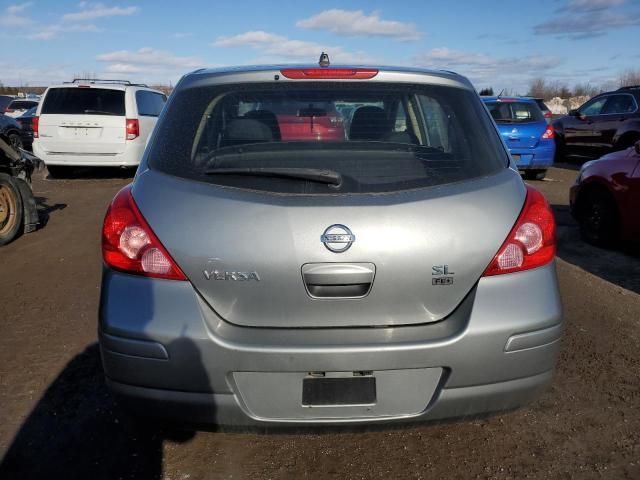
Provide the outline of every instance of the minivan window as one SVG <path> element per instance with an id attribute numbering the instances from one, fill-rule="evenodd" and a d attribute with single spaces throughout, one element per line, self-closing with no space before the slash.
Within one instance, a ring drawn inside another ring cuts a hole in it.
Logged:
<path id="1" fill-rule="evenodd" d="M 139 115 L 144 116 L 152 116 L 156 117 L 160 115 L 166 101 L 166 96 L 158 93 L 141 90 L 136 91 L 136 101 Z"/>
<path id="2" fill-rule="evenodd" d="M 41 115 L 46 114 L 83 115 L 87 114 L 94 115 L 102 115 L 125 116 L 125 94 L 124 90 L 107 89 L 90 87 L 86 88 L 78 87 L 63 87 L 59 88 L 53 88 L 49 90 L 45 97 L 41 111 Z"/>
<path id="3" fill-rule="evenodd" d="M 544 117 L 537 103 L 533 102 L 503 101 L 486 102 L 486 105 L 491 115 L 496 122 L 517 123 L 537 122 L 544 121 Z"/>
<path id="4" fill-rule="evenodd" d="M 19 110 L 26 110 L 33 107 L 38 105 L 38 102 L 25 100 L 14 100 L 9 104 L 8 109 Z"/>
<path id="5" fill-rule="evenodd" d="M 324 194 L 390 192 L 444 184 L 491 174 L 507 166 L 508 157 L 477 96 L 466 90 L 445 86 L 371 83 L 304 82 L 304 85 L 280 84 L 267 85 L 259 84 L 207 86 L 176 91 L 160 123 L 149 152 L 149 166 L 169 174 L 226 186 L 281 193 Z M 342 112 L 349 111 L 351 118 L 345 118 Z"/>

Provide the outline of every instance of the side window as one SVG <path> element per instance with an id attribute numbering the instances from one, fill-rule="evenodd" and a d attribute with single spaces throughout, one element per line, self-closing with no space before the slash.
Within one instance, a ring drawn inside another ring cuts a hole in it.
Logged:
<path id="1" fill-rule="evenodd" d="M 152 116 L 156 117 L 159 116 L 166 101 L 166 96 L 158 93 L 141 90 L 136 92 L 136 101 L 139 115 L 144 116 Z"/>
<path id="2" fill-rule="evenodd" d="M 601 112 L 607 100 L 607 97 L 601 97 L 592 100 L 588 102 L 581 107 L 580 106 L 579 112 L 583 115 L 588 116 L 592 116 L 601 114 Z"/>
<path id="3" fill-rule="evenodd" d="M 610 96 L 603 110 L 603 114 L 619 114 L 630 113 L 636 110 L 635 102 L 632 96 L 624 94 L 622 95 L 614 95 Z"/>

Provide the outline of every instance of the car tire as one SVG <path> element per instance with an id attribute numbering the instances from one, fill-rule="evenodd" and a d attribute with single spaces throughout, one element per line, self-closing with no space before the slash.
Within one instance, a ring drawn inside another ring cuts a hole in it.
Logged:
<path id="1" fill-rule="evenodd" d="M 24 207 L 22 198 L 19 187 L 13 178 L 6 174 L 0 173 L 0 246 L 7 244 L 20 235 L 24 217 Z"/>
<path id="2" fill-rule="evenodd" d="M 636 142 L 640 140 L 640 134 L 629 133 L 624 135 L 616 144 L 613 149 L 615 151 L 625 150 L 626 149 L 634 146 Z"/>
<path id="3" fill-rule="evenodd" d="M 524 173 L 524 178 L 528 180 L 542 180 L 545 178 L 546 174 L 546 170 L 542 169 L 539 169 L 535 170 L 525 170 Z"/>
<path id="4" fill-rule="evenodd" d="M 604 247 L 610 246 L 615 243 L 618 237 L 618 213 L 614 200 L 607 191 L 601 189 L 597 189 L 586 192 L 586 197 L 580 200 L 578 214 L 578 219 L 581 235 L 584 240 L 594 245 Z"/>
<path id="5" fill-rule="evenodd" d="M 66 166 L 52 165 L 47 165 L 48 175 L 49 178 L 61 178 L 68 177 L 71 172 L 71 168 Z"/>
<path id="6" fill-rule="evenodd" d="M 23 148 L 24 147 L 23 142 L 19 134 L 17 133 L 12 133 L 8 135 L 9 144 L 10 144 L 17 152 L 19 148 Z"/>

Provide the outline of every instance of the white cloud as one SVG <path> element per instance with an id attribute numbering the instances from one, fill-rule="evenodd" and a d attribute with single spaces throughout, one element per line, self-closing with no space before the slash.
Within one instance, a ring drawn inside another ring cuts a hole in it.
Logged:
<path id="1" fill-rule="evenodd" d="M 610 30 L 618 28 L 640 26 L 640 14 L 617 14 L 601 11 L 596 12 L 588 12 L 584 14 L 562 16 L 535 26 L 533 31 L 539 35 L 555 35 L 568 37 L 572 39 L 578 39 L 591 38 L 604 35 Z"/>
<path id="2" fill-rule="evenodd" d="M 618 8 L 625 4 L 627 0 L 570 0 L 564 5 L 555 11 L 561 15 L 555 15 L 549 20 L 534 26 L 534 33 L 538 35 L 552 35 L 569 38 L 574 40 L 587 39 L 605 35 L 609 30 L 628 27 L 640 26 L 640 12 L 623 12 Z"/>
<path id="3" fill-rule="evenodd" d="M 627 0 L 569 0 L 568 4 L 561 10 L 581 11 L 583 12 L 605 10 L 612 7 L 623 5 Z"/>
<path id="4" fill-rule="evenodd" d="M 68 32 L 98 32 L 102 30 L 92 23 L 87 23 L 88 20 L 115 16 L 130 15 L 139 11 L 139 7 L 106 7 L 102 4 L 83 2 L 79 3 L 80 11 L 63 15 L 58 22 L 46 24 L 37 22 L 30 17 L 26 15 L 26 10 L 33 5 L 31 1 L 26 3 L 10 5 L 6 8 L 4 13 L 0 14 L 0 27 L 19 28 L 30 27 L 20 36 L 32 40 L 47 41 L 55 39 Z"/>
<path id="5" fill-rule="evenodd" d="M 300 28 L 316 30 L 328 30 L 339 35 L 370 37 L 386 37 L 401 40 L 418 40 L 423 34 L 417 30 L 415 24 L 389 20 L 382 20 L 376 11 L 368 15 L 361 10 L 329 9 L 311 17 L 297 21 L 296 26 Z"/>
<path id="6" fill-rule="evenodd" d="M 485 85 L 493 84 L 508 85 L 525 85 L 532 76 L 546 75 L 550 71 L 562 64 L 562 60 L 554 56 L 542 56 L 534 55 L 522 57 L 497 57 L 481 53 L 468 52 L 442 47 L 444 48 L 435 48 L 414 57 L 414 62 L 417 66 L 455 70 L 459 73 L 468 77 L 474 84 Z"/>
<path id="7" fill-rule="evenodd" d="M 175 82 L 186 72 L 205 66 L 205 62 L 197 57 L 175 55 L 171 52 L 146 47 L 134 51 L 124 50 L 110 52 L 98 55 L 96 59 L 105 64 L 102 74 L 107 78 L 114 75 L 122 76 L 129 79 L 144 82 L 149 84 L 158 83 L 164 84 L 168 82 Z"/>
<path id="8" fill-rule="evenodd" d="M 32 2 L 26 2 L 28 3 L 10 5 L 5 9 L 4 13 L 0 13 L 0 27 L 17 28 L 31 26 L 34 22 L 30 17 L 24 14 L 25 10 L 29 8 L 32 4 Z"/>
<path id="9" fill-rule="evenodd" d="M 32 2 L 26 2 L 28 3 L 10 5 L 6 8 L 6 12 L 9 14 L 18 14 L 24 11 L 24 10 L 32 5 Z"/>
<path id="10" fill-rule="evenodd" d="M 92 24 L 74 24 L 70 25 L 52 24 L 43 27 L 31 34 L 27 35 L 27 38 L 33 40 L 51 40 L 60 36 L 61 34 L 71 32 L 97 32 L 101 31 L 98 27 Z"/>
<path id="11" fill-rule="evenodd" d="M 0 70 L 2 73 L 2 81 L 5 85 L 16 86 L 22 85 L 43 86 L 53 83 L 59 83 L 69 80 L 73 75 L 69 68 L 69 65 L 61 64 L 48 64 L 40 66 L 35 66 L 30 63 L 24 63 L 12 61 L 10 64 L 0 61 Z"/>
<path id="12" fill-rule="evenodd" d="M 177 56 L 169 52 L 148 47 L 144 47 L 136 51 L 122 50 L 101 54 L 96 57 L 98 61 L 110 63 L 122 66 L 127 65 L 137 67 L 141 65 L 147 66 L 166 67 L 185 69 L 192 69 L 201 67 L 205 64 L 202 60 L 196 57 L 185 57 Z"/>
<path id="13" fill-rule="evenodd" d="M 229 37 L 218 37 L 211 45 L 220 48 L 228 48 L 249 47 L 259 52 L 263 58 L 272 61 L 286 61 L 293 60 L 311 63 L 317 61 L 322 51 L 327 52 L 330 56 L 331 61 L 335 63 L 366 63 L 374 61 L 371 57 L 361 52 L 353 52 L 345 51 L 342 47 L 306 41 L 290 39 L 283 36 L 263 31 L 250 31 Z"/>
<path id="14" fill-rule="evenodd" d="M 105 72 L 114 73 L 119 73 L 132 74 L 141 73 L 146 70 L 141 67 L 130 64 L 124 63 L 117 63 L 109 65 L 105 68 Z"/>
<path id="15" fill-rule="evenodd" d="M 136 6 L 121 7 L 119 6 L 108 7 L 100 3 L 94 3 L 80 2 L 81 11 L 69 13 L 63 15 L 63 21 L 72 22 L 79 22 L 101 18 L 120 16 L 129 16 L 137 13 L 140 9 Z"/>

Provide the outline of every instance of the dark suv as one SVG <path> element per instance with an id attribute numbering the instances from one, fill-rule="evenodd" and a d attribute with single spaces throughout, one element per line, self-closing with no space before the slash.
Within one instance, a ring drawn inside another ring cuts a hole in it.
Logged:
<path id="1" fill-rule="evenodd" d="M 640 86 L 629 86 L 610 92 L 600 94 L 588 101 L 576 110 L 571 110 L 568 115 L 553 122 L 556 134 L 557 155 L 560 159 L 565 156 L 589 158 L 596 158 L 613 151 L 622 150 L 634 145 L 636 141 L 640 140 Z"/>

